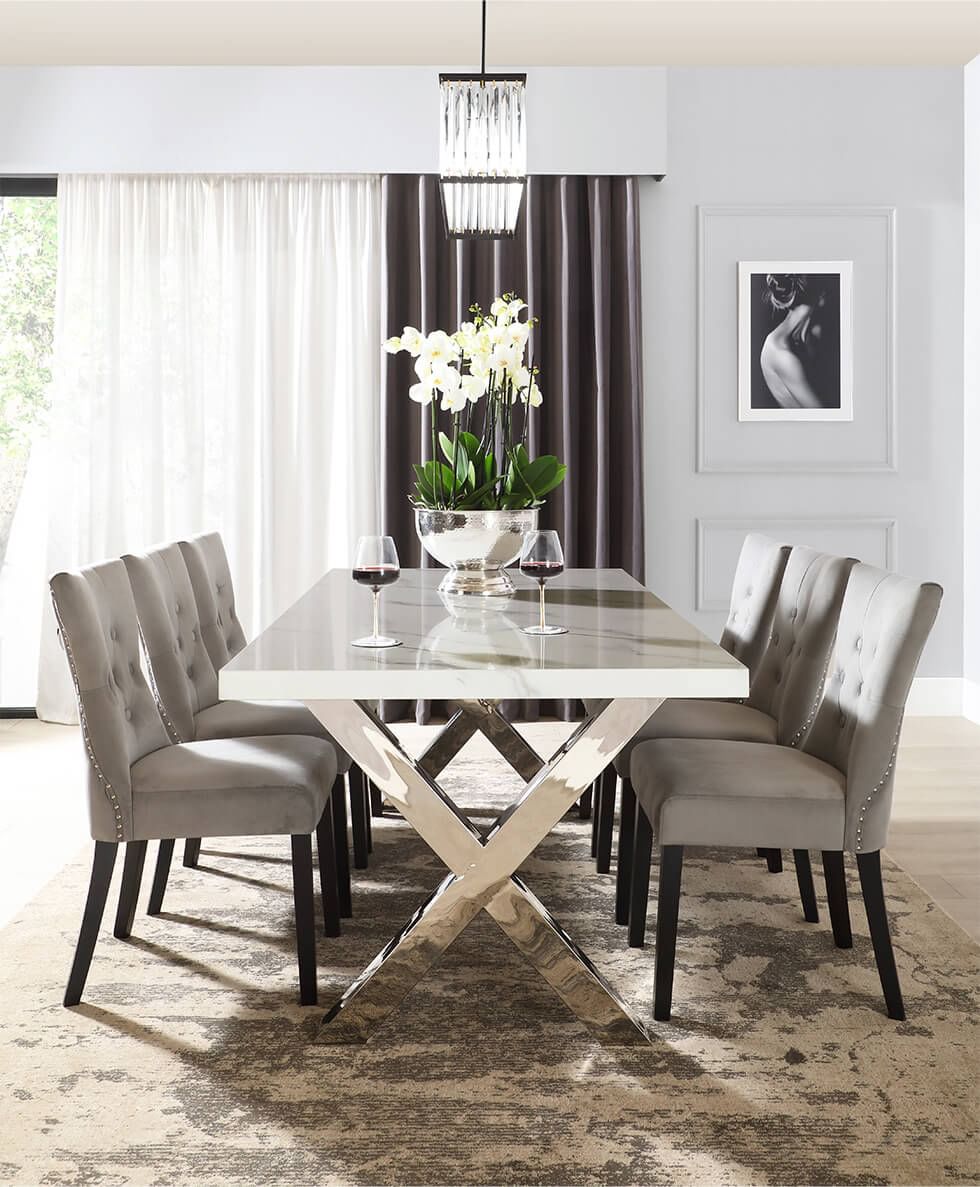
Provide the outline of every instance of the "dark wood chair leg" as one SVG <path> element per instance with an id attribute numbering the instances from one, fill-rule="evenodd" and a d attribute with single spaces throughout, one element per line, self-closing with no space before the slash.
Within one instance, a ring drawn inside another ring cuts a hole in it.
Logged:
<path id="1" fill-rule="evenodd" d="M 371 794 L 372 784 L 365 775 L 363 777 L 364 815 L 367 850 L 368 855 L 373 854 L 373 830 L 371 806 Z"/>
<path id="2" fill-rule="evenodd" d="M 589 819 L 592 814 L 592 801 L 593 797 L 591 785 L 580 797 L 578 803 L 578 812 L 580 819 Z"/>
<path id="3" fill-rule="evenodd" d="M 159 843 L 157 859 L 147 912 L 150 915 L 158 915 L 162 909 L 175 843 L 174 839 L 163 839 Z"/>
<path id="4" fill-rule="evenodd" d="M 808 922 L 819 923 L 819 917 L 809 853 L 806 849 L 794 849 L 793 854 L 804 919 Z"/>
<path id="5" fill-rule="evenodd" d="M 757 847 L 757 856 L 762 859 L 766 859 L 768 851 L 764 848 L 760 847 Z"/>
<path id="6" fill-rule="evenodd" d="M 63 1001 L 65 1007 L 77 1005 L 81 1000 L 103 916 L 118 847 L 118 843 L 97 841 L 95 846 L 92 872 L 74 957 Z"/>
<path id="7" fill-rule="evenodd" d="M 889 1018 L 904 1021 L 906 1017 L 890 934 L 883 889 L 879 851 L 857 854 L 858 870 L 876 962 Z"/>
<path id="8" fill-rule="evenodd" d="M 591 845 L 590 850 L 590 854 L 593 859 L 597 856 L 598 833 L 601 796 L 601 779 L 596 779 L 593 783 L 591 788 L 592 810 Z"/>
<path id="9" fill-rule="evenodd" d="M 329 802 L 325 806 L 316 830 L 317 844 L 317 855 L 324 926 L 324 934 L 330 938 L 341 935 L 338 883 L 336 865 L 336 849 L 334 839 L 332 810 Z"/>
<path id="10" fill-rule="evenodd" d="M 379 818 L 383 816 L 383 798 L 380 789 L 372 783 L 370 785 L 370 798 L 371 816 Z"/>
<path id="11" fill-rule="evenodd" d="M 614 767 L 611 763 L 600 776 L 600 795 L 597 808 L 598 822 L 596 861 L 596 872 L 602 874 L 608 874 L 611 867 L 611 857 L 616 795 L 617 775 Z"/>
<path id="12" fill-rule="evenodd" d="M 769 872 L 774 874 L 783 872 L 782 853 L 780 849 L 770 849 L 763 850 Z"/>
<path id="13" fill-rule="evenodd" d="M 197 868 L 198 864 L 202 838 L 187 838 L 185 841 L 183 859 L 183 866 L 187 868 Z"/>
<path id="14" fill-rule="evenodd" d="M 679 845 L 662 846 L 661 852 L 658 891 L 658 909 L 656 931 L 654 1018 L 659 1021 L 670 1020 L 671 1010 L 677 928 L 684 847 Z"/>
<path id="15" fill-rule="evenodd" d="M 652 851 L 652 826 L 642 807 L 638 807 L 635 816 L 635 827 L 628 930 L 628 945 L 632 948 L 640 948 L 644 946 Z"/>
<path id="16" fill-rule="evenodd" d="M 350 871 L 350 859 L 348 839 L 348 826 L 345 779 L 343 775 L 338 775 L 333 786 L 331 797 L 331 808 L 333 823 L 334 859 L 337 877 L 339 911 L 341 918 L 352 918 L 352 905 Z"/>
<path id="17" fill-rule="evenodd" d="M 317 1001 L 317 982 L 312 855 L 312 840 L 309 834 L 291 835 L 294 904 L 301 1005 L 315 1005 Z"/>
<path id="18" fill-rule="evenodd" d="M 620 827 L 617 858 L 615 922 L 625 926 L 629 923 L 631 878 L 633 865 L 636 816 L 637 808 L 635 793 L 630 780 L 625 778 L 621 782 Z"/>
<path id="19" fill-rule="evenodd" d="M 147 841 L 129 841 L 126 846 L 121 886 L 113 933 L 116 938 L 127 939 L 131 935 L 144 866 Z"/>
<path id="20" fill-rule="evenodd" d="M 822 859 L 826 885 L 828 904 L 835 944 L 839 948 L 846 949 L 852 947 L 852 936 L 848 904 L 843 855 L 842 851 L 822 851 Z"/>
<path id="21" fill-rule="evenodd" d="M 364 789 L 364 776 L 358 767 L 352 767 L 349 773 L 350 808 L 354 858 L 354 866 L 358 869 L 367 869 L 369 848 L 368 837 L 368 818 L 366 810 L 366 797 Z"/>

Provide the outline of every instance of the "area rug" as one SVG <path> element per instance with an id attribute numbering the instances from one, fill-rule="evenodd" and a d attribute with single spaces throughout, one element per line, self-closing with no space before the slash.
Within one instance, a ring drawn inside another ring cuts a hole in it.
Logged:
<path id="1" fill-rule="evenodd" d="M 163 915 L 144 915 L 149 876 L 131 941 L 102 932 L 82 1006 L 67 1011 L 60 1004 L 87 882 L 87 850 L 0 934 L 0 1181 L 21 1184 L 888 1184 L 972 1183 L 978 1181 L 976 993 L 979 949 L 890 861 L 884 873 L 909 1021 L 897 1025 L 885 1016 L 857 883 L 850 884 L 854 949 L 834 949 L 823 897 L 819 925 L 803 922 L 792 869 L 770 876 L 753 852 L 692 851 L 685 863 L 673 1021 L 655 1024 L 649 1048 L 604 1048 L 594 1041 L 484 914 L 473 924 L 368 1045 L 336 1048 L 312 1043 L 324 1010 L 296 1006 L 288 840 L 205 840 L 199 871 L 175 864 Z M 613 878 L 596 875 L 589 859 L 589 824 L 571 813 L 523 867 L 526 880 L 642 1017 L 650 1020 L 654 945 L 633 952 L 612 920 Z M 372 863 L 354 882 L 354 914 L 339 940 L 319 940 L 320 1002 L 328 1006 L 445 874 L 438 861 L 400 817 L 375 821 Z M 477 739 L 449 770 L 444 781 L 477 817 L 510 802 L 520 784 Z"/>

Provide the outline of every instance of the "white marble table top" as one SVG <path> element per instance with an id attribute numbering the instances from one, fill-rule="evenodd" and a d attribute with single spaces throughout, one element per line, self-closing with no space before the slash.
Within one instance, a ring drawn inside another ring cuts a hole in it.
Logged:
<path id="1" fill-rule="evenodd" d="M 570 569 L 547 585 L 548 621 L 569 627 L 569 634 L 534 638 L 519 629 L 536 621 L 538 588 L 514 571 L 517 592 L 505 610 L 452 616 L 436 590 L 445 570 L 403 570 L 398 582 L 381 593 L 381 631 L 402 640 L 402 646 L 380 650 L 354 648 L 350 640 L 371 633 L 371 593 L 353 582 L 349 570 L 334 569 L 325 576 L 219 672 L 220 697 L 227 699 L 286 699 L 313 700 L 703 697 L 740 697 L 748 693 L 748 671 L 739 663 L 621 569 Z"/>

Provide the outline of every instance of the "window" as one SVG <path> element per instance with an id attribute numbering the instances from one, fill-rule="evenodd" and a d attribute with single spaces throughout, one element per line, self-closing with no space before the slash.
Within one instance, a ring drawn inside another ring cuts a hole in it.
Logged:
<path id="1" fill-rule="evenodd" d="M 35 703 L 40 615 L 39 581 L 44 574 L 44 486 L 40 473 L 43 467 L 54 324 L 57 259 L 57 213 L 55 178 L 0 178 L 0 710 L 31 708 Z"/>

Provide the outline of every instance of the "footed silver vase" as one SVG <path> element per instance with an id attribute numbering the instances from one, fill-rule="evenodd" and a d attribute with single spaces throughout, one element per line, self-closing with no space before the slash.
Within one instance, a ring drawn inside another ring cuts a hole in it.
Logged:
<path id="1" fill-rule="evenodd" d="M 491 608 L 496 604 L 505 605 L 516 589 L 504 568 L 519 558 L 525 533 L 537 528 L 538 508 L 523 510 L 457 511 L 415 508 L 416 533 L 428 554 L 450 568 L 438 589 L 449 599 L 471 599 Z"/>

